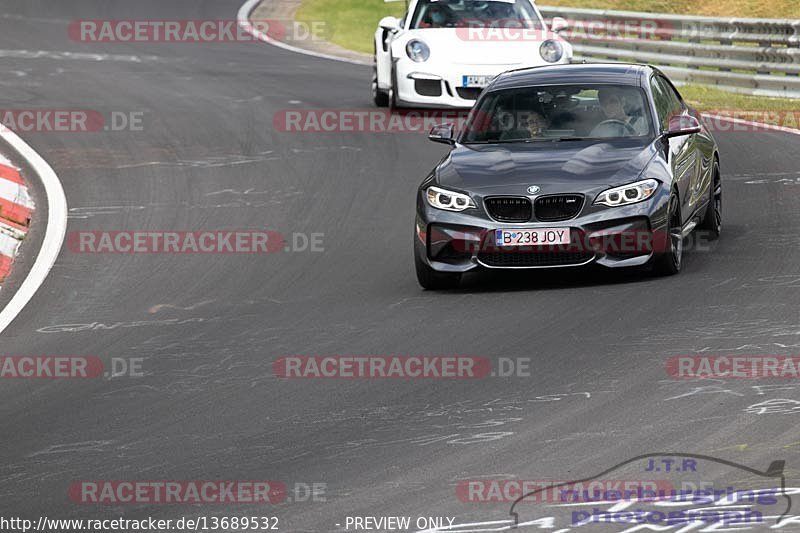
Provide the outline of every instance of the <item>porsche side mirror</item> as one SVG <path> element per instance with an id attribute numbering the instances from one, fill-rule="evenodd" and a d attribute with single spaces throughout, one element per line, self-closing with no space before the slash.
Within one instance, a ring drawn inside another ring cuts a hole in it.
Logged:
<path id="1" fill-rule="evenodd" d="M 452 124 L 440 124 L 433 127 L 430 132 L 428 137 L 430 141 L 452 145 L 455 144 L 454 133 L 454 129 Z"/>
<path id="2" fill-rule="evenodd" d="M 379 27 L 385 30 L 390 31 L 395 31 L 400 29 L 400 23 L 398 18 L 391 16 L 386 16 L 379 21 Z"/>
<path id="3" fill-rule="evenodd" d="M 565 30 L 569 28 L 569 24 L 567 20 L 561 17 L 554 17 L 551 24 L 551 31 L 554 33 L 558 33 Z"/>
<path id="4" fill-rule="evenodd" d="M 669 138 L 689 135 L 699 133 L 702 128 L 700 123 L 696 117 L 686 114 L 670 117 L 668 129 L 664 134 L 664 138 Z"/>

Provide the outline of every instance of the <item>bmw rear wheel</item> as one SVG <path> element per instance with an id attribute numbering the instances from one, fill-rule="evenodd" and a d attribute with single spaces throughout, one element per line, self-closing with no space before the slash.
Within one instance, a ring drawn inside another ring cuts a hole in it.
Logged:
<path id="1" fill-rule="evenodd" d="M 703 221 L 699 227 L 707 232 L 710 239 L 715 239 L 719 237 L 721 233 L 722 221 L 722 187 L 719 163 L 715 161 L 712 173 L 712 183 L 710 189 L 710 201 L 705 215 Z"/>

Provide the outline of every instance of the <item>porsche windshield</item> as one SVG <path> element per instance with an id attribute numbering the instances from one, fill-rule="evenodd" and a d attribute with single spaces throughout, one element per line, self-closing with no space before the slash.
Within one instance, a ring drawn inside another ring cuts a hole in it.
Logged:
<path id="1" fill-rule="evenodd" d="M 540 20 L 528 0 L 494 0 L 490 1 L 470 0 L 419 0 L 411 25 L 411 29 L 469 27 L 492 27 L 538 29 L 543 29 Z"/>
<path id="2" fill-rule="evenodd" d="M 483 97 L 471 114 L 461 140 L 463 144 L 480 143 L 524 142 L 644 137 L 652 135 L 652 122 L 645 94 L 639 87 L 622 85 L 562 85 L 518 88 L 494 91 Z"/>

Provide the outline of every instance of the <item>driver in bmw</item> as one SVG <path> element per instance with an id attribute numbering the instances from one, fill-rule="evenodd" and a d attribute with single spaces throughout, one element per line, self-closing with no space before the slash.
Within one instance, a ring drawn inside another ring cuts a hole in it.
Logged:
<path id="1" fill-rule="evenodd" d="M 598 91 L 598 97 L 601 109 L 607 120 L 617 120 L 627 125 L 638 135 L 643 134 L 642 127 L 646 128 L 643 117 L 639 116 L 630 116 L 626 110 L 626 100 L 625 95 L 621 93 L 615 88 L 603 88 Z"/>

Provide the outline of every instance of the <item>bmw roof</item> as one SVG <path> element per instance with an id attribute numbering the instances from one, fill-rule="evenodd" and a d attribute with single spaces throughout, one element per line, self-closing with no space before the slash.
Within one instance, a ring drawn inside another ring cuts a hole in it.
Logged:
<path id="1" fill-rule="evenodd" d="M 584 64 L 572 64 L 550 65 L 520 69 L 505 72 L 498 76 L 491 85 L 491 90 L 538 85 L 548 85 L 582 83 L 604 83 L 620 85 L 640 85 L 646 75 L 654 69 L 648 65 L 621 63 L 588 63 Z"/>

